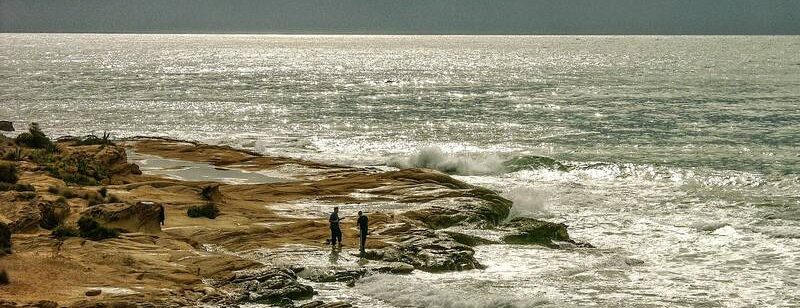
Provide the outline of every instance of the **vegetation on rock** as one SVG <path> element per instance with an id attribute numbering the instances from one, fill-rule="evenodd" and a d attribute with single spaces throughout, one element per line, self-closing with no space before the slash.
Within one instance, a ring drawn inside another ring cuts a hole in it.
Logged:
<path id="1" fill-rule="evenodd" d="M 80 235 L 79 231 L 76 229 L 72 227 L 66 226 L 62 224 L 61 224 L 57 226 L 52 230 L 51 235 L 52 236 L 58 239 L 64 239 L 70 237 L 76 237 Z"/>
<path id="2" fill-rule="evenodd" d="M 18 173 L 16 165 L 17 164 L 5 162 L 0 162 L 0 182 L 9 183 L 16 183 L 18 179 Z"/>
<path id="3" fill-rule="evenodd" d="M 118 231 L 104 227 L 98 222 L 94 219 L 90 217 L 83 216 L 78 220 L 79 232 L 81 237 L 96 241 L 109 238 L 114 238 L 118 237 L 119 233 Z"/>
<path id="4" fill-rule="evenodd" d="M 88 135 L 81 138 L 78 138 L 75 144 L 80 146 L 87 145 L 99 145 L 102 147 L 109 145 L 115 145 L 110 139 L 110 133 L 104 132 L 103 136 L 99 137 L 95 135 Z"/>
<path id="5" fill-rule="evenodd" d="M 43 149 L 47 150 L 49 152 L 57 152 L 58 148 L 54 144 L 39 127 L 38 123 L 30 123 L 28 132 L 22 133 L 16 137 L 15 141 L 18 145 L 25 146 L 30 148 Z"/>
<path id="6" fill-rule="evenodd" d="M 218 216 L 219 212 L 217 206 L 213 203 L 209 202 L 204 205 L 194 206 L 190 207 L 187 211 L 187 216 L 194 218 L 204 217 L 214 219 Z"/>

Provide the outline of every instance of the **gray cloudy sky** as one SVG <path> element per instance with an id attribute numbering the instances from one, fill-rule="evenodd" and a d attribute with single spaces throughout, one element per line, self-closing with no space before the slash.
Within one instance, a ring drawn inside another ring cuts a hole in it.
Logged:
<path id="1" fill-rule="evenodd" d="M 800 0 L 226 0 L 222 1 L 208 0 L 0 0 L 0 32 L 120 32 L 215 33 L 220 32 L 243 33 L 393 33 L 434 34 L 800 34 Z"/>

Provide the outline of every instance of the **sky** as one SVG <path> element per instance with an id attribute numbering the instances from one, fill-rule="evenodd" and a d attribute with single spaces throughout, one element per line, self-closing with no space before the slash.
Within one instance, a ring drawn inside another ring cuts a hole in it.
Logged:
<path id="1" fill-rule="evenodd" d="M 0 32 L 185 33 L 343 33 L 366 34 L 795 34 L 800 34 L 800 0 L 0 0 Z"/>

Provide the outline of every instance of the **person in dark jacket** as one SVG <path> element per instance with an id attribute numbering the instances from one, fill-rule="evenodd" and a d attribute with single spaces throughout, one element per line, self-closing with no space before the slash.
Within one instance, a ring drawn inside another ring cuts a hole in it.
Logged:
<path id="1" fill-rule="evenodd" d="M 337 245 L 337 240 L 340 247 L 342 244 L 342 234 L 339 223 L 340 223 L 340 219 L 338 215 L 338 207 L 334 207 L 334 212 L 330 215 L 329 220 L 331 232 L 331 245 L 333 246 Z"/>
<path id="2" fill-rule="evenodd" d="M 368 218 L 365 214 L 364 216 L 362 211 L 358 211 L 358 218 L 357 223 L 360 233 L 360 255 L 364 257 L 365 251 L 365 247 L 368 231 Z"/>

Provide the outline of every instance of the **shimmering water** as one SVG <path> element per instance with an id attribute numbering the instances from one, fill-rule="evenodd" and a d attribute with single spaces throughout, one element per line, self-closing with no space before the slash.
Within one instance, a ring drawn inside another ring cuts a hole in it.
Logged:
<path id="1" fill-rule="evenodd" d="M 511 246 L 484 246 L 477 253 L 488 270 L 434 275 L 421 273 L 405 277 L 375 276 L 347 292 L 322 290 L 323 297 L 346 298 L 367 306 L 408 307 L 529 307 L 533 306 L 670 307 L 796 307 L 800 301 L 800 51 L 800 37 L 540 37 L 155 35 L 86 35 L 0 34 L 0 118 L 20 123 L 37 121 L 53 135 L 109 131 L 120 137 L 143 134 L 186 138 L 250 148 L 263 152 L 359 165 L 425 166 L 447 171 L 466 181 L 496 189 L 515 201 L 514 215 L 533 215 L 569 224 L 573 237 L 593 243 L 600 248 L 561 251 Z"/>

